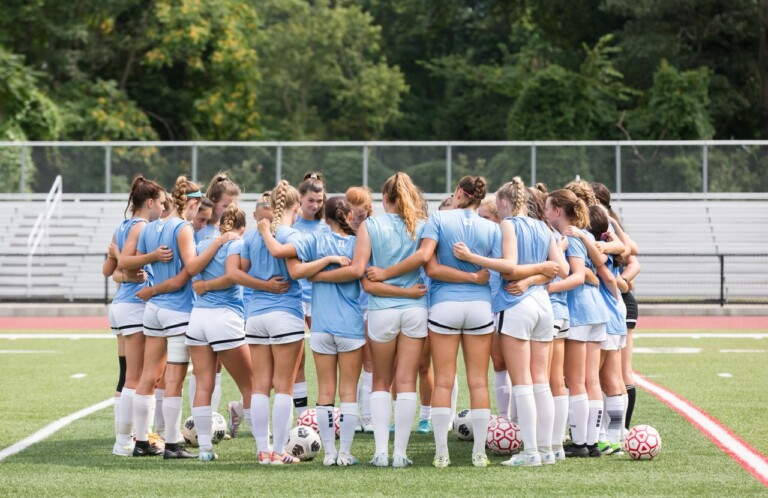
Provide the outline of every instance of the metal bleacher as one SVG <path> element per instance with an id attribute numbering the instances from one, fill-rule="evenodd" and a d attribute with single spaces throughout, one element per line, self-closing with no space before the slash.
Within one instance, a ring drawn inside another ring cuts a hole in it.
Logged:
<path id="1" fill-rule="evenodd" d="M 729 302 L 768 302 L 768 200 L 655 200 L 616 200 L 614 205 L 626 229 L 640 247 L 642 271 L 637 280 L 636 294 L 641 301 L 708 301 L 717 302 L 720 298 L 722 262 L 724 265 L 724 291 Z M 31 287 L 27 279 L 27 239 L 37 216 L 43 208 L 43 202 L 35 200 L 0 200 L 0 222 L 3 226 L 0 239 L 0 301 L 32 300 L 79 300 L 102 301 L 113 297 L 114 285 L 106 284 L 100 268 L 114 229 L 123 217 L 126 200 L 83 199 L 71 194 L 62 201 L 60 219 L 53 216 L 47 236 L 48 243 L 33 258 Z M 374 212 L 382 213 L 381 205 L 377 205 Z M 249 196 L 242 204 L 249 206 L 251 201 Z M 433 199 L 429 209 L 436 207 Z"/>

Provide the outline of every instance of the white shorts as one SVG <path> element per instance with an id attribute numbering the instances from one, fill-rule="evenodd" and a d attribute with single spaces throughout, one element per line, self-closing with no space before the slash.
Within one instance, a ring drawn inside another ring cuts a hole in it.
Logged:
<path id="1" fill-rule="evenodd" d="M 215 352 L 236 348 L 245 343 L 244 323 L 242 317 L 236 312 L 229 308 L 202 308 L 194 307 L 190 316 L 190 323 L 186 335 L 186 346 L 210 346 Z"/>
<path id="2" fill-rule="evenodd" d="M 335 355 L 339 353 L 350 352 L 361 349 L 365 343 L 365 339 L 356 339 L 339 337 L 329 333 L 312 331 L 310 335 L 310 348 L 314 353 L 323 354 Z"/>
<path id="3" fill-rule="evenodd" d="M 563 339 L 568 338 L 569 334 L 569 319 L 556 319 L 554 322 L 554 339 Z"/>
<path id="4" fill-rule="evenodd" d="M 143 318 L 144 332 L 145 336 L 167 337 L 186 334 L 190 317 L 190 313 L 176 311 L 162 308 L 150 302 L 146 304 Z"/>
<path id="5" fill-rule="evenodd" d="M 545 342 L 549 342 L 553 340 L 554 321 L 551 303 L 546 292 L 542 287 L 541 291 L 537 290 L 512 307 L 499 313 L 497 327 L 499 333 L 522 340 Z"/>
<path id="6" fill-rule="evenodd" d="M 430 307 L 428 316 L 429 330 L 441 334 L 457 334 L 480 335 L 492 333 L 494 329 L 494 318 L 490 302 L 482 301 L 475 301 L 459 302 L 454 301 L 438 303 Z"/>
<path id="7" fill-rule="evenodd" d="M 401 308 L 374 310 L 370 310 L 368 320 L 368 338 L 373 341 L 380 343 L 385 343 L 397 338 L 398 335 L 401 331 L 405 336 L 417 339 L 421 339 L 427 337 L 427 328 L 428 312 L 426 308 L 422 307 L 411 307 L 407 308 Z"/>
<path id="8" fill-rule="evenodd" d="M 143 331 L 143 319 L 145 307 L 145 303 L 112 303 L 109 308 L 109 319 L 111 331 L 115 335 L 131 335 Z"/>
<path id="9" fill-rule="evenodd" d="M 626 335 L 606 334 L 606 338 L 601 344 L 601 350 L 608 351 L 617 351 L 623 349 L 626 345 Z"/>
<path id="10" fill-rule="evenodd" d="M 582 342 L 598 342 L 602 343 L 606 338 L 607 335 L 606 330 L 606 323 L 601 324 L 574 326 L 570 327 L 569 335 L 567 339 Z"/>
<path id="11" fill-rule="evenodd" d="M 303 311 L 305 317 L 311 317 L 311 302 L 306 302 L 302 301 L 302 305 Z"/>
<path id="12" fill-rule="evenodd" d="M 305 336 L 305 324 L 304 320 L 290 313 L 282 311 L 277 311 L 248 317 L 245 328 L 246 343 L 256 345 L 267 345 L 286 344 L 298 341 L 303 340 Z"/>

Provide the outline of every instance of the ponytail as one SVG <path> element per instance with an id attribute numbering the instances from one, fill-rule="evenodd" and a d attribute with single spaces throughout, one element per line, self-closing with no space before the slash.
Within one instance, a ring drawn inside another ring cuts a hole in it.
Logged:
<path id="1" fill-rule="evenodd" d="M 273 213 L 271 225 L 271 231 L 274 237 L 278 229 L 282 216 L 286 209 L 290 209 L 299 202 L 299 195 L 295 188 L 293 188 L 287 180 L 281 180 L 278 184 L 272 191 L 269 197 Z"/>
<path id="2" fill-rule="evenodd" d="M 524 216 L 527 214 L 526 203 L 526 192 L 524 183 L 520 177 L 514 177 L 511 182 L 506 182 L 496 193 L 496 197 L 507 200 L 510 203 L 512 216 Z"/>
<path id="3" fill-rule="evenodd" d="M 461 209 L 472 207 L 477 207 L 484 198 L 487 192 L 486 180 L 481 176 L 472 176 L 466 175 L 458 182 L 458 187 L 469 199 L 464 203 L 458 207 Z"/>
<path id="4" fill-rule="evenodd" d="M 415 241 L 417 234 L 417 221 L 426 219 L 426 204 L 423 199 L 421 192 L 406 173 L 399 172 L 387 179 L 382 188 L 382 194 L 386 196 L 388 201 L 394 208 L 396 212 L 403 221 L 408 232 Z"/>
<path id="5" fill-rule="evenodd" d="M 219 229 L 222 234 L 238 229 L 244 228 L 246 225 L 246 215 L 244 211 L 238 207 L 236 203 L 231 203 L 226 209 L 220 220 L 220 225 Z"/>
<path id="6" fill-rule="evenodd" d="M 240 195 L 241 191 L 239 187 L 236 183 L 229 179 L 225 172 L 218 172 L 212 179 L 207 190 L 206 195 L 214 204 L 218 203 L 221 198 L 225 195 L 229 195 L 237 198 Z"/>
<path id="7" fill-rule="evenodd" d="M 325 216 L 327 221 L 332 221 L 338 224 L 341 229 L 348 235 L 356 235 L 356 231 L 349 225 L 347 218 L 351 211 L 351 207 L 348 201 L 342 196 L 334 196 L 327 200 L 325 211 Z"/>
<path id="8" fill-rule="evenodd" d="M 182 218 L 189 198 L 201 198 L 201 193 L 198 184 L 187 179 L 186 176 L 182 175 L 177 178 L 172 192 L 172 196 L 177 214 Z"/>
<path id="9" fill-rule="evenodd" d="M 129 209 L 135 215 L 149 199 L 159 199 L 163 190 L 161 186 L 152 180 L 148 180 L 138 173 L 134 178 L 132 183 L 127 206 L 124 215 Z"/>
<path id="10" fill-rule="evenodd" d="M 589 212 L 586 204 L 569 189 L 559 189 L 549 194 L 548 198 L 552 207 L 561 208 L 570 223 L 580 229 L 584 229 L 589 227 Z"/>

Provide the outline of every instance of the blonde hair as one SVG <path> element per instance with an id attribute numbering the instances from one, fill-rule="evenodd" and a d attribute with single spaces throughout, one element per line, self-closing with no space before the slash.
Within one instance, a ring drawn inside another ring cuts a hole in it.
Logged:
<path id="1" fill-rule="evenodd" d="M 592 187 L 589 183 L 583 180 L 576 180 L 568 183 L 564 188 L 571 191 L 585 203 L 587 207 L 597 205 L 596 197 Z"/>
<path id="2" fill-rule="evenodd" d="M 345 196 L 349 203 L 355 206 L 367 206 L 367 214 L 369 217 L 373 214 L 371 191 L 369 187 L 354 186 L 347 189 Z"/>
<path id="3" fill-rule="evenodd" d="M 498 221 L 499 217 L 496 201 L 496 194 L 490 194 L 485 197 L 481 202 L 478 209 L 485 209 L 489 211 Z"/>
<path id="4" fill-rule="evenodd" d="M 212 201 L 215 204 L 221 199 L 223 195 L 230 195 L 237 198 L 240 195 L 241 191 L 239 187 L 236 183 L 229 179 L 226 172 L 219 171 L 212 179 L 206 193 L 206 197 Z"/>
<path id="5" fill-rule="evenodd" d="M 511 181 L 504 184 L 496 193 L 496 199 L 506 199 L 511 204 L 511 212 L 513 216 L 524 216 L 527 214 L 526 199 L 526 191 L 525 186 L 521 178 L 516 176 Z"/>
<path id="6" fill-rule="evenodd" d="M 417 221 L 426 219 L 427 215 L 426 204 L 420 192 L 407 173 L 399 172 L 387 179 L 382 188 L 382 195 L 386 196 L 388 201 L 393 207 L 404 223 L 413 240 L 415 240 L 417 235 Z"/>
<path id="7" fill-rule="evenodd" d="M 187 193 L 200 192 L 200 188 L 198 184 L 188 179 L 183 175 L 178 177 L 175 183 L 171 194 L 177 214 L 182 217 L 188 201 Z"/>
<path id="8" fill-rule="evenodd" d="M 273 215 L 271 226 L 271 231 L 274 236 L 277 232 L 280 221 L 285 210 L 290 209 L 300 202 L 300 196 L 298 191 L 286 180 L 281 180 L 278 184 L 272 191 L 269 197 L 272 209 Z"/>
<path id="9" fill-rule="evenodd" d="M 571 224 L 581 229 L 588 228 L 590 219 L 588 209 L 584 201 L 577 197 L 575 193 L 568 189 L 559 189 L 549 194 L 548 197 L 550 204 L 553 207 L 562 209 L 566 217 Z"/>
<path id="10" fill-rule="evenodd" d="M 222 215 L 219 229 L 222 234 L 238 229 L 244 228 L 246 225 L 246 213 L 235 203 L 230 203 Z"/>

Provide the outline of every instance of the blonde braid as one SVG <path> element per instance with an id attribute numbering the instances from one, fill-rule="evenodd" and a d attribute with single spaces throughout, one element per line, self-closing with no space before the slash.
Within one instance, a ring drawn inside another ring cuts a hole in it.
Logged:
<path id="1" fill-rule="evenodd" d="M 512 212 L 512 216 L 522 216 L 526 215 L 527 211 L 525 204 L 525 185 L 520 177 L 514 177 L 511 182 L 514 188 L 515 196 L 514 202 L 514 206 Z"/>
<path id="2" fill-rule="evenodd" d="M 271 200 L 273 211 L 273 219 L 271 225 L 271 232 L 274 236 L 278 229 L 282 215 L 286 205 L 286 200 L 288 189 L 291 185 L 285 180 L 281 180 L 280 182 L 273 191 L 271 196 Z"/>

